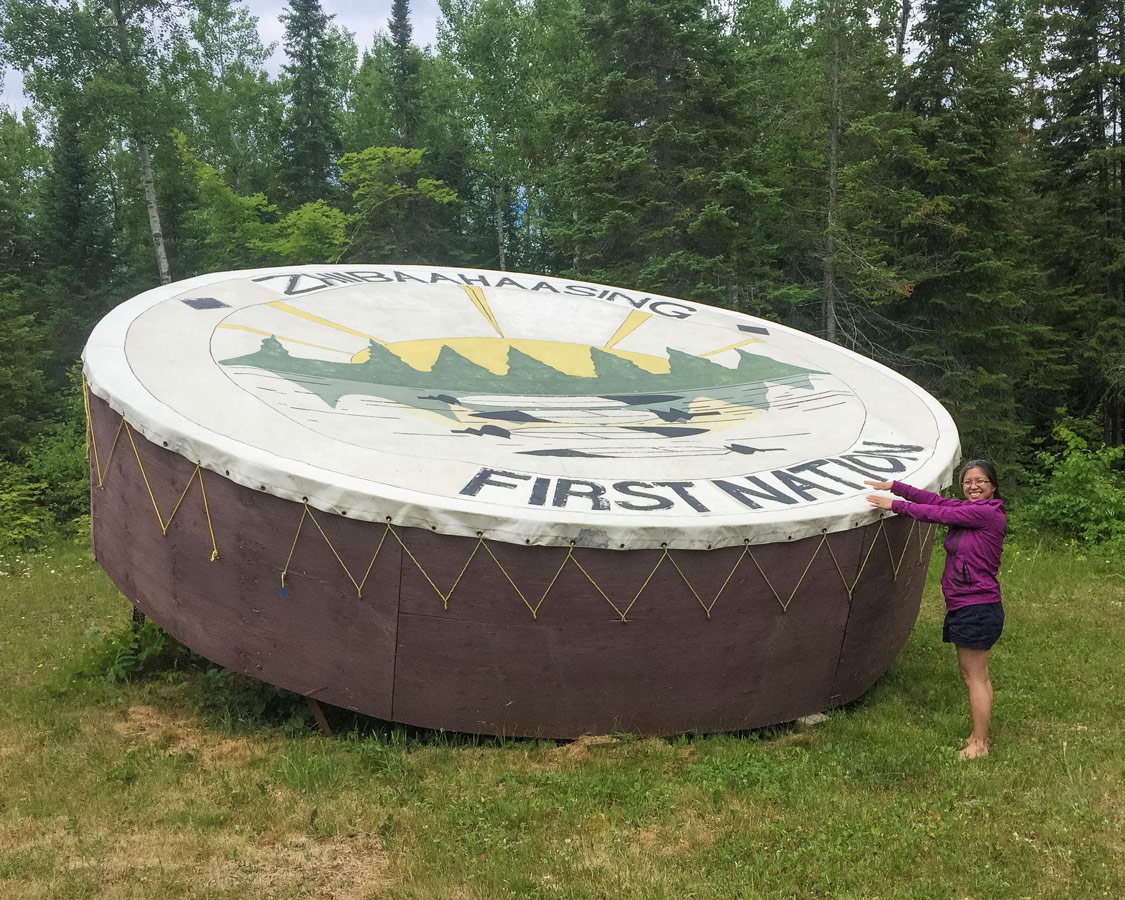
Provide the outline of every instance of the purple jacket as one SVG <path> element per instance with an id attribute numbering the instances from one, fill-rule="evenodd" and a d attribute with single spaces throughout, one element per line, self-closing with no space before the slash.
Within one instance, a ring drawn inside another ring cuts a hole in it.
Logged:
<path id="1" fill-rule="evenodd" d="M 892 511 L 920 521 L 950 525 L 944 544 L 947 555 L 941 582 L 947 609 L 951 611 L 970 605 L 999 602 L 1001 595 L 998 577 L 1006 525 L 1004 502 L 998 498 L 973 502 L 948 498 L 896 481 L 892 485 L 891 492 L 906 499 L 892 501 Z"/>

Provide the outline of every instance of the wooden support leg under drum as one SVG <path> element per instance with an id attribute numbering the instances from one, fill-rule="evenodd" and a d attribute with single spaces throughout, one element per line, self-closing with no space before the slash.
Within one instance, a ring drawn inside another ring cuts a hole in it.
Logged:
<path id="1" fill-rule="evenodd" d="M 135 629 L 139 628 L 144 625 L 146 618 L 145 614 L 135 606 L 132 608 L 132 624 Z"/>
<path id="2" fill-rule="evenodd" d="M 309 709 L 313 716 L 322 735 L 329 738 L 334 736 L 319 704 L 313 697 L 306 696 L 305 699 Z"/>

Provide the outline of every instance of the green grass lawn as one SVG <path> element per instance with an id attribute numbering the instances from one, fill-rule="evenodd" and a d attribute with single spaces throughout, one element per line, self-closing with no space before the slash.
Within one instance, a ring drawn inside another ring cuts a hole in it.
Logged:
<path id="1" fill-rule="evenodd" d="M 324 739 L 303 718 L 301 706 L 271 697 L 246 681 L 190 662 L 124 684 L 77 673 L 109 638 L 125 634 L 130 608 L 81 547 L 67 545 L 42 553 L 0 556 L 0 893 L 2 898 L 612 898 L 1124 898 L 1125 888 L 1125 561 L 1077 551 L 1051 553 L 1010 547 L 1005 556 L 1006 635 L 993 652 L 994 756 L 962 764 L 955 755 L 970 726 L 952 649 L 940 642 L 941 602 L 935 579 L 927 589 L 921 618 L 899 660 L 867 696 L 814 728 L 675 739 L 596 738 L 570 743 L 476 739 L 396 728 L 336 713 L 337 740 Z"/>

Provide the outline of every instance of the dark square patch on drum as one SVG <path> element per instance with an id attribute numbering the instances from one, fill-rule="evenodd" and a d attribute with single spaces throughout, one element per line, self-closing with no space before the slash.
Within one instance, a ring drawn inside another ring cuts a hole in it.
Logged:
<path id="1" fill-rule="evenodd" d="M 196 310 L 203 310 L 225 308 L 229 308 L 229 305 L 215 298 L 207 297 L 182 298 L 183 303 Z"/>

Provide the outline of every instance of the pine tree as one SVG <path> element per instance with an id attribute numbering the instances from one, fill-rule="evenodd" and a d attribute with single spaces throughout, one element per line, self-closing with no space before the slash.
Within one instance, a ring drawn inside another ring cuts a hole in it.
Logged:
<path id="1" fill-rule="evenodd" d="M 642 3 L 637 0 L 582 3 L 577 23 L 581 42 L 557 103 L 561 149 L 552 179 L 553 240 L 572 269 L 585 277 L 718 302 L 730 302 L 733 284 L 742 279 L 734 263 L 744 230 L 774 202 L 744 163 L 745 136 L 739 124 L 743 102 L 735 43 L 724 20 L 713 8 L 684 0 Z"/>
<path id="2" fill-rule="evenodd" d="M 52 268 L 68 270 L 75 282 L 85 281 L 96 284 L 107 280 L 112 267 L 112 238 L 109 232 L 112 214 L 98 185 L 99 174 L 89 151 L 83 144 L 84 120 L 81 95 L 68 95 L 57 108 L 52 135 L 52 153 L 43 180 L 41 211 L 38 217 L 39 245 L 44 256 L 52 261 Z"/>
<path id="3" fill-rule="evenodd" d="M 41 179 L 39 210 L 34 222 L 38 258 L 42 261 L 40 278 L 49 295 L 57 299 L 40 312 L 40 319 L 49 337 L 51 352 L 46 368 L 49 386 L 56 391 L 65 385 L 67 371 L 78 357 L 88 331 L 106 310 L 116 265 L 112 228 L 114 213 L 101 183 L 104 172 L 83 139 L 89 134 L 88 107 L 81 94 L 65 94 L 56 111 L 50 158 Z"/>
<path id="4" fill-rule="evenodd" d="M 918 117 L 918 140 L 925 153 L 924 168 L 912 185 L 921 200 L 903 246 L 903 252 L 927 263 L 909 295 L 894 302 L 891 314 L 914 330 L 902 353 L 915 362 L 906 371 L 940 395 L 959 423 L 966 452 L 1008 460 L 1018 453 L 1030 423 L 1017 388 L 1055 360 L 1055 351 L 1032 319 L 1030 301 L 1043 287 L 1020 212 L 1023 131 L 1027 116 L 1016 74 L 1007 55 L 1008 10 L 1002 4 L 987 9 L 977 0 L 926 0 L 915 36 L 923 44 L 905 100 Z"/>
<path id="5" fill-rule="evenodd" d="M 288 12 L 280 17 L 285 26 L 284 46 L 290 61 L 284 68 L 288 101 L 283 124 L 284 190 L 290 207 L 320 199 L 331 193 L 330 182 L 341 147 L 338 117 L 340 97 L 338 59 L 331 42 L 329 27 L 332 17 L 324 12 L 319 0 L 291 0 Z"/>
<path id="6" fill-rule="evenodd" d="M 393 0 L 391 18 L 389 22 L 392 82 L 390 104 L 399 138 L 397 145 L 410 148 L 417 147 L 420 112 L 419 106 L 420 84 L 420 54 L 412 42 L 412 28 L 410 20 L 409 0 Z"/>
<path id="7" fill-rule="evenodd" d="M 43 152 L 37 145 L 37 135 L 30 121 L 20 121 L 0 106 L 0 472 L 5 462 L 14 460 L 21 445 L 30 436 L 49 403 L 44 372 L 50 346 L 50 337 L 42 322 L 37 322 L 33 312 L 42 299 L 33 274 L 36 254 L 32 204 L 34 175 L 43 163 Z"/>
<path id="8" fill-rule="evenodd" d="M 1083 377 L 1078 380 L 1071 410 L 1083 415 L 1101 411 L 1110 443 L 1125 443 L 1125 290 L 1125 75 L 1125 3 L 1120 0 L 1057 0 L 1044 6 L 1046 96 L 1045 121 L 1037 140 L 1046 171 L 1042 188 L 1054 214 L 1038 222 L 1044 257 L 1052 261 L 1053 284 L 1068 315 L 1059 324 L 1069 335 Z"/>

